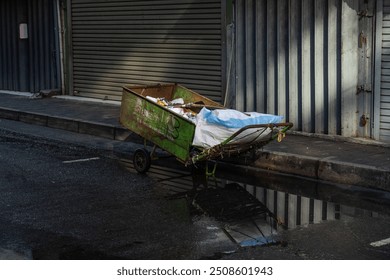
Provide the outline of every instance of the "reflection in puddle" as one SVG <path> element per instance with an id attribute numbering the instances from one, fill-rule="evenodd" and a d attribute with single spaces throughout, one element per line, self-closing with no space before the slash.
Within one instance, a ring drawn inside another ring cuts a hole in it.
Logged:
<path id="1" fill-rule="evenodd" d="M 273 228 L 275 217 L 267 208 L 265 205 L 256 199 L 237 183 L 227 184 L 222 188 L 209 188 L 198 191 L 191 197 L 192 205 L 198 208 L 207 215 L 214 218 L 221 223 L 221 229 L 233 243 L 243 247 L 250 246 L 255 246 L 275 243 L 273 236 Z"/>
<path id="2" fill-rule="evenodd" d="M 301 226 L 335 220 L 340 220 L 350 217 L 376 217 L 390 214 L 390 196 L 388 192 L 357 187 L 331 184 L 322 181 L 308 180 L 298 177 L 284 175 L 267 171 L 256 171 L 246 174 L 239 174 L 229 166 L 218 169 L 216 184 L 221 187 L 234 183 L 239 185 L 269 209 L 279 223 L 273 222 L 273 228 L 280 229 L 280 224 L 285 228 L 291 229 Z M 165 192 L 169 195 L 176 195 L 186 193 L 192 190 L 193 184 L 190 171 L 182 168 L 153 165 L 148 175 L 160 182 Z M 128 161 L 122 161 L 128 169 L 132 171 L 132 163 Z"/>
<path id="3" fill-rule="evenodd" d="M 270 245 L 277 245 L 274 252 L 285 252 L 290 259 L 289 251 L 294 255 L 293 259 L 297 258 L 308 258 L 308 252 L 317 258 L 333 258 L 336 254 L 343 258 L 355 258 L 356 247 L 365 248 L 369 242 L 380 240 L 388 237 L 386 226 L 379 226 L 388 220 L 390 212 L 390 193 L 382 191 L 352 186 L 330 184 L 323 181 L 305 179 L 301 177 L 287 175 L 260 169 L 242 168 L 226 163 L 218 163 L 216 184 L 221 190 L 228 185 L 237 185 L 269 210 L 272 215 L 259 215 L 248 220 L 237 219 L 233 222 L 225 223 L 198 212 L 190 212 L 193 226 L 197 230 L 196 245 L 200 256 L 205 259 L 233 258 L 229 254 L 239 255 L 249 251 L 240 248 L 262 246 L 260 258 L 264 258 L 270 251 L 263 246 Z M 193 191 L 193 183 L 190 171 L 179 164 L 165 163 L 159 164 L 153 164 L 147 175 L 155 179 L 160 183 L 156 189 L 171 197 L 184 197 Z M 132 172 L 131 162 L 124 162 L 125 166 Z M 375 255 L 369 247 L 367 256 Z M 322 242 L 324 237 L 329 238 L 329 242 Z M 335 244 L 338 249 L 334 253 L 334 247 L 330 244 Z M 349 234 L 344 235 L 345 229 Z"/>
<path id="4" fill-rule="evenodd" d="M 268 210 L 266 206 L 252 195 L 239 184 L 234 182 L 229 182 L 219 178 L 215 180 L 209 180 L 207 189 L 202 185 L 193 182 L 193 177 L 190 171 L 183 170 L 179 171 L 171 168 L 154 165 L 147 174 L 154 178 L 159 184 L 158 188 L 162 188 L 165 196 L 170 199 L 176 200 L 185 198 L 190 208 L 190 212 L 193 217 L 206 216 L 214 219 L 213 226 L 208 223 L 205 224 L 206 229 L 213 234 L 216 240 L 220 241 L 224 239 L 231 242 L 236 246 L 243 247 L 276 244 L 277 242 L 275 238 L 277 221 L 273 213 Z M 132 163 L 127 161 L 122 161 L 130 171 L 135 172 L 132 168 Z"/>
<path id="5" fill-rule="evenodd" d="M 244 171 L 238 171 L 235 166 L 225 166 L 222 162 L 217 169 L 217 186 L 221 189 L 232 184 L 237 185 L 249 195 L 267 208 L 272 215 L 260 215 L 244 220 L 239 218 L 232 222 L 215 221 L 211 215 L 207 219 L 200 213 L 192 213 L 192 217 L 202 217 L 197 220 L 192 219 L 194 228 L 205 234 L 197 234 L 196 245 L 200 256 L 205 259 L 233 258 L 248 251 L 247 247 L 262 246 L 260 259 L 272 252 L 263 246 L 272 245 L 277 245 L 274 252 L 294 252 L 294 258 L 332 258 L 337 254 L 341 259 L 348 258 L 357 259 L 356 247 L 365 248 L 369 242 L 385 239 L 388 235 L 386 227 L 378 225 L 383 220 L 387 221 L 390 213 L 390 194 L 387 192 L 359 187 L 330 184 L 322 181 L 312 180 L 265 171 L 248 169 Z M 153 165 L 147 175 L 161 182 L 157 188 L 172 197 L 182 197 L 189 194 L 193 189 L 192 175 L 177 163 L 176 167 Z M 373 253 L 370 247 L 363 258 L 380 254 L 379 258 L 387 258 L 386 251 Z M 323 236 L 330 238 L 328 242 L 323 242 Z M 126 166 L 131 170 L 131 164 L 127 162 Z M 345 229 L 348 234 L 344 235 Z M 226 256 L 231 254 L 235 256 Z"/>

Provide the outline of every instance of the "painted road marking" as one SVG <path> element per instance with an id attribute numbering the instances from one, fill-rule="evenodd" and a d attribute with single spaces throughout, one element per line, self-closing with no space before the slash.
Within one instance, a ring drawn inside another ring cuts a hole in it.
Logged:
<path id="1" fill-rule="evenodd" d="M 79 159 L 75 160 L 63 161 L 64 164 L 74 163 L 83 162 L 91 161 L 95 160 L 99 160 L 101 158 L 97 157 L 92 157 L 94 158 Z"/>
<path id="2" fill-rule="evenodd" d="M 370 245 L 374 247 L 378 247 L 390 244 L 390 238 L 386 238 L 388 239 L 385 239 L 378 241 L 370 243 Z"/>

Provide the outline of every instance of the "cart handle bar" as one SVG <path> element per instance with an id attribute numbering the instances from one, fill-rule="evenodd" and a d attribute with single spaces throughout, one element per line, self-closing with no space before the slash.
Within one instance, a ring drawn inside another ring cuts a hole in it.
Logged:
<path id="1" fill-rule="evenodd" d="M 218 148 L 226 145 L 243 132 L 249 129 L 264 128 L 270 128 L 272 129 L 276 127 L 283 127 L 283 128 L 280 132 L 280 133 L 284 133 L 293 127 L 293 123 L 279 123 L 275 124 L 267 124 L 249 125 L 242 128 L 237 131 L 232 135 L 224 141 L 219 144 L 208 149 L 204 151 L 200 154 L 192 158 L 192 162 L 193 164 L 198 161 L 204 160 L 208 155 L 207 150 L 210 150 Z M 275 139 L 279 136 L 277 134 L 271 137 L 270 141 Z"/>
<path id="2" fill-rule="evenodd" d="M 246 130 L 250 129 L 261 128 L 272 128 L 270 129 L 277 127 L 284 127 L 281 131 L 281 133 L 284 133 L 293 127 L 293 124 L 291 123 L 278 123 L 276 124 L 267 124 L 249 125 L 244 127 L 237 131 L 232 135 L 220 144 L 218 144 L 222 146 L 226 145 L 233 140 L 233 139 Z M 277 138 L 277 134 L 272 137 L 272 141 L 273 140 Z"/>

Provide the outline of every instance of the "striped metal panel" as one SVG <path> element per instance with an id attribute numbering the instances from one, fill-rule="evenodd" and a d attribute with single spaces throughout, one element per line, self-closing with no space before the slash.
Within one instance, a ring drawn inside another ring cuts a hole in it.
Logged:
<path id="1" fill-rule="evenodd" d="M 382 33 L 382 56 L 381 83 L 380 106 L 380 130 L 379 134 L 380 140 L 386 141 L 390 141 L 390 0 L 383 0 L 383 10 Z"/>
<path id="2" fill-rule="evenodd" d="M 301 226 L 306 226 L 310 224 L 316 224 L 325 221 L 335 220 L 337 216 L 336 209 L 336 204 L 299 195 L 282 192 L 257 186 L 245 185 L 246 190 L 266 206 L 271 212 L 275 214 L 279 221 L 283 223 L 289 230 Z"/>
<path id="3" fill-rule="evenodd" d="M 344 129 L 341 116 L 343 92 L 345 88 L 354 88 L 342 77 L 342 44 L 343 40 L 342 29 L 342 10 L 344 1 L 332 0 L 282 0 L 278 1 L 268 0 L 237 0 L 235 12 L 236 24 L 236 106 L 237 110 L 265 112 L 282 115 L 289 121 L 294 123 L 294 129 L 312 133 L 342 134 Z M 350 68 L 357 67 L 357 61 L 343 60 Z M 358 21 L 355 11 L 354 22 Z M 356 92 L 347 94 L 355 96 Z"/>
<path id="4" fill-rule="evenodd" d="M 6 1 L 2 0 L 4 1 L 0 1 L 0 89 L 11 90 L 19 91 L 23 89 L 24 91 L 24 87 L 21 88 L 19 84 L 19 69 L 16 52 L 18 48 L 18 31 L 17 8 L 17 2 L 10 0 Z"/>
<path id="5" fill-rule="evenodd" d="M 60 63 L 58 49 L 59 48 L 57 26 L 57 1 L 53 0 L 0 0 L 0 89 L 12 91 L 35 92 L 45 89 L 55 89 L 60 88 L 61 83 L 60 70 Z M 28 38 L 23 39 L 19 38 L 19 24 L 26 23 Z"/>
<path id="6" fill-rule="evenodd" d="M 169 82 L 176 82 L 211 98 L 216 101 L 221 101 L 222 83 L 222 25 L 221 0 L 185 0 L 181 1 L 163 0 L 143 1 L 129 0 L 72 0 L 71 8 L 72 20 L 73 83 L 73 91 L 75 95 L 87 97 L 120 100 L 121 96 L 121 87 L 125 84 L 143 84 Z"/>

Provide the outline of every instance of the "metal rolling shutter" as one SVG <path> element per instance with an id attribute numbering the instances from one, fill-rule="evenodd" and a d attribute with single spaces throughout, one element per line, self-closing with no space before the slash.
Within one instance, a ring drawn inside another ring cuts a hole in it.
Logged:
<path id="1" fill-rule="evenodd" d="M 120 100 L 123 84 L 141 84 L 171 82 L 176 82 L 220 102 L 222 85 L 221 64 L 221 0 L 185 0 L 181 1 L 165 0 L 139 1 L 131 0 L 72 0 L 72 41 L 73 63 L 73 89 L 75 95 L 86 97 Z"/>
<path id="2" fill-rule="evenodd" d="M 18 91 L 27 92 L 38 92 L 45 89 L 60 89 L 61 83 L 58 30 L 57 19 L 57 2 L 52 0 L 31 0 L 27 1 L 1 0 L 0 3 L 0 90 Z M 20 23 L 24 23 L 27 37 L 20 38 L 19 27 Z"/>
<path id="3" fill-rule="evenodd" d="M 380 140 L 386 141 L 390 141 L 390 0 L 383 0 L 383 15 L 382 38 L 382 73 L 381 84 L 380 117 Z"/>

